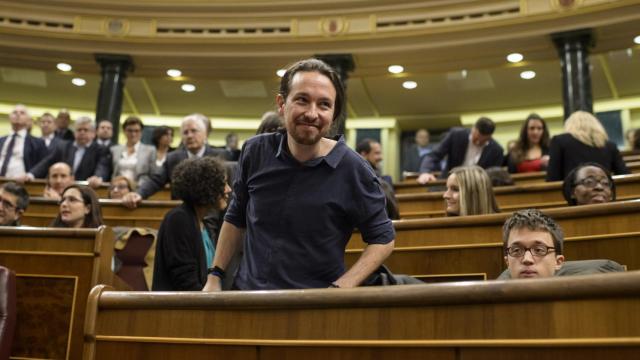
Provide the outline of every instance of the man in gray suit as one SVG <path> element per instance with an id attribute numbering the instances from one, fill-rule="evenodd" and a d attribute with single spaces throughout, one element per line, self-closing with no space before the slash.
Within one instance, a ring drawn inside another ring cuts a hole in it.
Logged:
<path id="1" fill-rule="evenodd" d="M 143 182 L 136 191 L 125 195 L 123 198 L 123 204 L 130 208 L 135 208 L 140 201 L 149 197 L 163 188 L 166 184 L 170 183 L 172 174 L 175 166 L 185 159 L 193 157 L 212 156 L 217 156 L 224 160 L 225 154 L 224 149 L 217 149 L 206 144 L 207 136 L 207 130 L 205 124 L 197 114 L 191 114 L 184 118 L 181 125 L 182 142 L 183 146 L 176 150 L 168 154 L 162 168 L 150 175 L 149 181 Z"/>

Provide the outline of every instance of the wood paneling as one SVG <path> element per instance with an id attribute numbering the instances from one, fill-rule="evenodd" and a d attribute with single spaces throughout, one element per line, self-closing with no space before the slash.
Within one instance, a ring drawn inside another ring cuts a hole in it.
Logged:
<path id="1" fill-rule="evenodd" d="M 113 233 L 108 227 L 96 229 L 44 229 L 0 227 L 0 264 L 15 271 L 17 275 L 17 296 L 18 318 L 12 356 L 25 358 L 58 359 L 81 359 L 82 335 L 87 296 L 91 288 L 98 284 L 117 284 L 118 280 L 111 271 L 111 265 L 113 250 Z"/>
<path id="2" fill-rule="evenodd" d="M 497 201 L 503 211 L 532 207 L 544 208 L 549 207 L 566 206 L 562 193 L 562 182 L 542 183 L 498 187 L 494 189 Z M 430 193 L 397 195 L 401 217 L 427 217 L 434 212 L 443 213 L 444 208 L 443 191 Z M 620 175 L 614 177 L 618 198 L 640 198 L 640 174 L 632 174 L 630 175 Z"/>
<path id="3" fill-rule="evenodd" d="M 171 209 L 179 205 L 181 201 L 161 201 L 147 200 L 143 201 L 134 209 L 129 209 L 123 206 L 119 200 L 100 199 L 103 218 L 106 225 L 113 226 L 148 227 L 158 229 L 166 213 Z M 26 212 L 24 213 L 22 223 L 26 225 L 43 227 L 50 225 L 53 220 L 57 215 L 59 207 L 57 201 L 43 198 L 32 198 Z"/>
<path id="4" fill-rule="evenodd" d="M 35 197 L 42 197 L 46 183 L 46 180 L 42 179 L 35 179 L 31 181 L 22 184 L 28 192 L 30 196 Z M 166 187 L 150 197 L 149 200 L 171 200 L 171 193 L 168 184 Z M 96 189 L 94 189 L 100 198 L 105 199 L 109 199 L 109 183 L 104 183 Z M 0 185 L 4 183 L 12 180 L 4 177 L 0 177 Z M 86 185 L 89 183 L 86 181 L 77 181 L 76 184 L 82 185 Z"/>
<path id="5" fill-rule="evenodd" d="M 396 232 L 396 247 L 424 246 L 465 244 L 477 244 L 491 242 L 499 242 L 502 237 L 501 233 L 504 222 L 511 214 L 506 213 L 485 215 L 407 220 L 397 220 L 393 222 Z M 543 211 L 559 223 L 568 237 L 633 232 L 638 230 L 640 222 L 640 200 L 630 200 L 603 204 L 546 209 Z M 359 232 L 354 232 L 346 248 L 358 249 L 364 246 Z"/>
<path id="6" fill-rule="evenodd" d="M 426 275 L 445 277 L 452 279 L 454 274 L 459 274 L 463 281 L 462 274 L 477 273 L 486 273 L 488 279 L 496 279 L 506 268 L 503 259 L 504 255 L 502 241 L 483 244 L 466 244 L 463 239 L 457 245 L 439 246 L 396 247 L 391 255 L 385 262 L 392 272 L 420 277 Z M 627 266 L 627 270 L 640 270 L 640 231 L 631 233 L 598 235 L 592 236 L 583 236 L 566 238 L 564 244 L 564 253 L 566 260 L 610 259 Z M 363 250 L 347 250 L 345 257 L 345 262 L 348 267 L 354 264 L 361 254 Z"/>
<path id="7" fill-rule="evenodd" d="M 432 355 L 441 358 L 481 358 L 484 349 L 494 353 L 516 353 L 525 350 L 564 354 L 567 359 L 585 355 L 584 348 L 609 351 L 608 355 L 629 354 L 626 349 L 640 351 L 640 273 L 636 272 L 526 280 L 496 281 L 349 289 L 321 289 L 278 291 L 207 293 L 196 292 L 170 293 L 114 292 L 98 287 L 91 292 L 87 313 L 93 314 L 85 329 L 85 359 L 131 359 L 131 355 L 162 354 L 164 359 L 183 358 L 186 353 L 190 359 L 213 358 L 225 349 L 243 359 L 334 358 L 338 359 L 375 358 L 425 358 Z"/>

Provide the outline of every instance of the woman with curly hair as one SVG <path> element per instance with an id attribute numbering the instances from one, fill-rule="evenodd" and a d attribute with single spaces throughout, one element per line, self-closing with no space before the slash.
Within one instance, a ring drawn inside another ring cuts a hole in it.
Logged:
<path id="1" fill-rule="evenodd" d="M 169 211 L 164 218 L 158 232 L 152 290 L 157 291 L 200 291 L 204 287 L 207 277 L 207 270 L 211 265 L 215 252 L 214 242 L 205 227 L 204 218 L 210 211 L 225 209 L 231 189 L 227 183 L 227 179 L 225 166 L 218 160 L 212 157 L 186 159 L 174 169 L 172 180 L 172 192 L 183 201 L 183 204 Z"/>
<path id="2" fill-rule="evenodd" d="M 549 159 L 548 153 L 549 151 L 549 132 L 546 123 L 539 115 L 532 113 L 527 118 L 522 126 L 518 140 L 515 144 L 513 150 L 511 150 L 508 156 L 507 166 L 510 173 L 519 173 L 541 171 L 546 169 Z"/>
<path id="3" fill-rule="evenodd" d="M 478 166 L 463 166 L 452 169 L 446 183 L 446 190 L 443 196 L 445 203 L 445 209 L 447 216 L 456 216 L 479 215 L 495 213 L 499 212 L 499 208 L 494 194 L 491 180 L 484 169 Z"/>
<path id="4" fill-rule="evenodd" d="M 98 197 L 94 190 L 87 186 L 77 185 L 73 184 L 63 190 L 59 204 L 59 214 L 53 221 L 50 226 L 62 228 L 96 228 L 104 224 Z"/>

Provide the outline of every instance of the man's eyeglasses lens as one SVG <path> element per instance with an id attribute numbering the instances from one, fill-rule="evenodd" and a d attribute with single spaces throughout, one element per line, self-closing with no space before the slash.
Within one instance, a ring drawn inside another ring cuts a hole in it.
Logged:
<path id="1" fill-rule="evenodd" d="M 548 247 L 544 245 L 537 245 L 528 248 L 520 246 L 512 246 L 507 249 L 508 255 L 514 257 L 523 257 L 528 249 L 533 256 L 541 257 L 545 256 L 555 248 L 551 247 Z"/>

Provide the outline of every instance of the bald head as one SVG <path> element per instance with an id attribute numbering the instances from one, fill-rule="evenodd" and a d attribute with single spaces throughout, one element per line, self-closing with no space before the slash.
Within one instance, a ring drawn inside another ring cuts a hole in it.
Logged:
<path id="1" fill-rule="evenodd" d="M 13 130 L 18 131 L 27 128 L 31 125 L 32 121 L 31 116 L 26 106 L 21 104 L 17 104 L 9 115 L 10 122 Z"/>
<path id="2" fill-rule="evenodd" d="M 63 162 L 59 162 L 54 164 L 50 167 L 47 179 L 47 183 L 50 188 L 60 194 L 62 194 L 63 190 L 74 182 L 74 177 L 72 173 L 71 167 L 67 164 Z"/>

